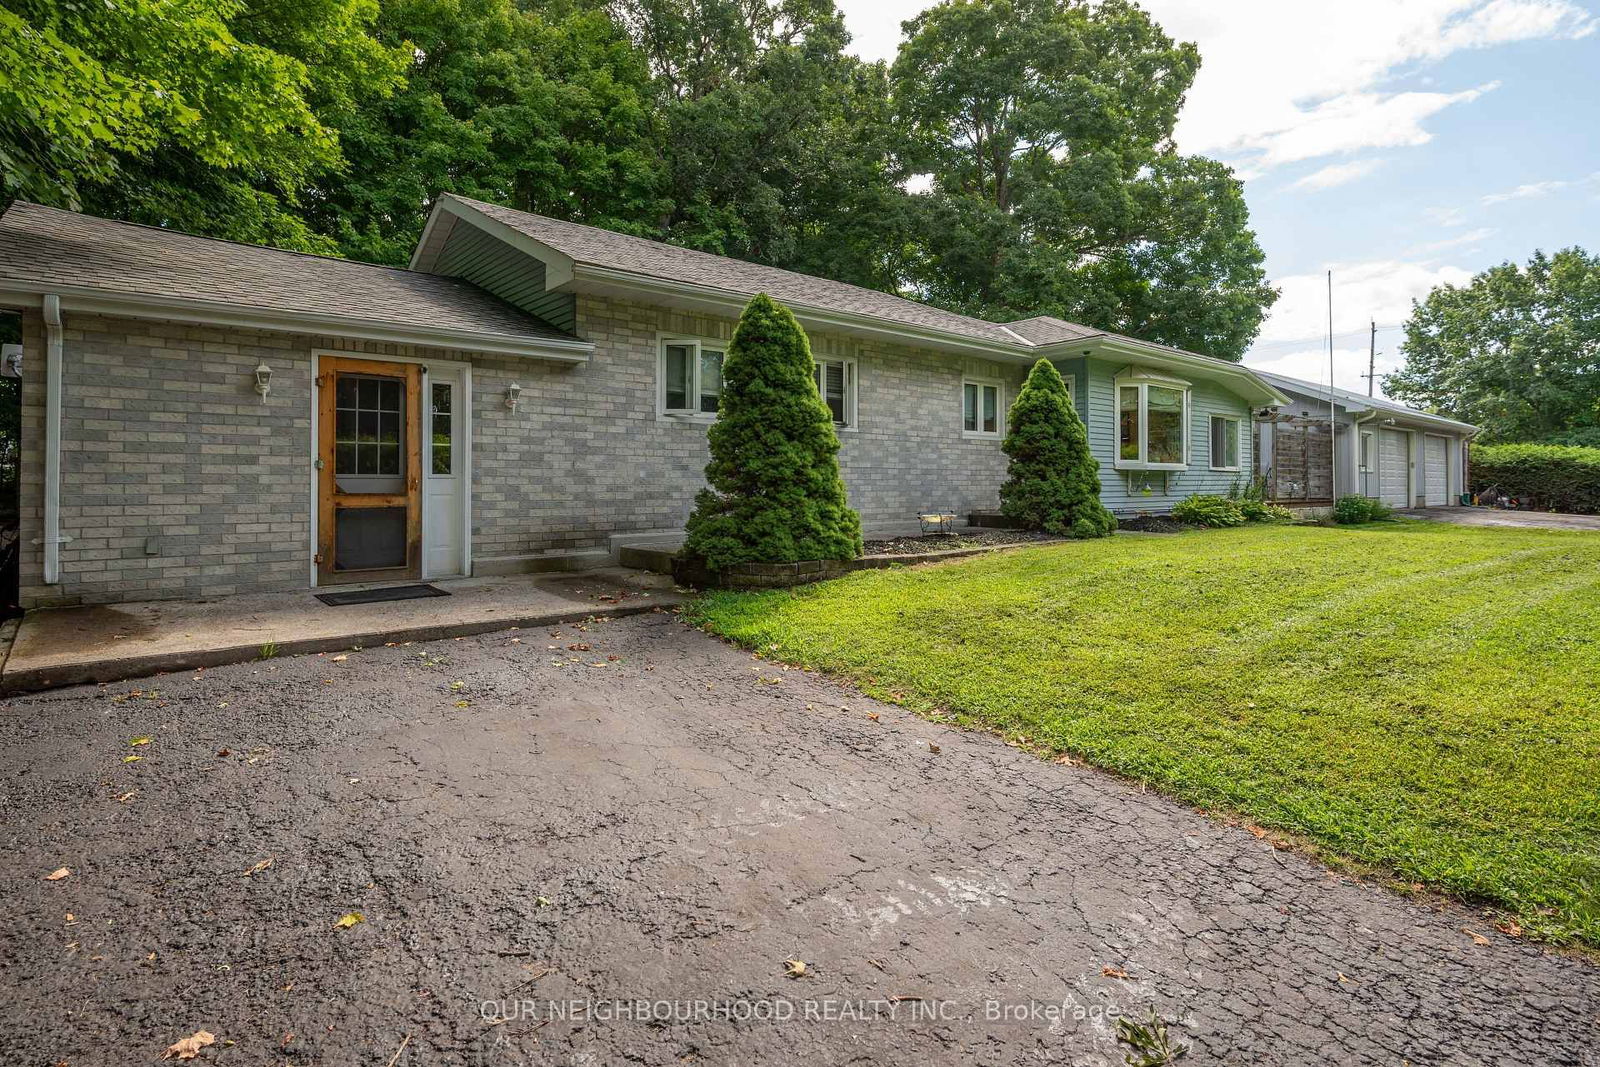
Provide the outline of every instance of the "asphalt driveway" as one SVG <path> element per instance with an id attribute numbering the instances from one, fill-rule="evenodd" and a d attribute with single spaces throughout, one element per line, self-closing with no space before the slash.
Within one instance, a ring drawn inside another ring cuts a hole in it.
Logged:
<path id="1" fill-rule="evenodd" d="M 1600 516 L 1534 511 L 1517 511 L 1499 510 L 1483 507 L 1433 507 L 1398 510 L 1396 516 L 1470 526 L 1532 528 L 1600 532 Z"/>
<path id="2" fill-rule="evenodd" d="M 0 705 L 4 925 L 0 927 L 0 1047 L 11 1064 L 139 1064 L 202 1028 L 216 1037 L 195 1063 L 338 1065 L 710 1063 L 1122 1064 L 1116 1017 L 1165 1018 L 1187 1064 L 1599 1064 L 1600 968 L 1499 933 L 1472 911 L 1410 903 L 1090 769 L 1045 763 L 982 735 L 963 735 L 717 643 L 665 615 L 242 665 L 107 687 L 59 690 Z"/>

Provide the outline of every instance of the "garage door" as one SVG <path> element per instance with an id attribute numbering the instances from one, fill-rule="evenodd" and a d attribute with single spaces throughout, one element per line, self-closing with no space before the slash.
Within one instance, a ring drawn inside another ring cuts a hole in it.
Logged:
<path id="1" fill-rule="evenodd" d="M 1402 431 L 1383 429 L 1380 438 L 1380 499 L 1392 507 L 1403 508 L 1411 506 L 1409 495 L 1409 434 Z"/>
<path id="2" fill-rule="evenodd" d="M 1448 502 L 1447 471 L 1447 442 L 1445 438 L 1427 434 L 1424 438 L 1424 497 L 1427 506 L 1445 506 Z"/>

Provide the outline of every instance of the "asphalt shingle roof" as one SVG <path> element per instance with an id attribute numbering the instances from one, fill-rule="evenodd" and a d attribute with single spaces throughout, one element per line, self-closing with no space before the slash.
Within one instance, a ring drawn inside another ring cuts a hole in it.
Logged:
<path id="1" fill-rule="evenodd" d="M 1015 321 L 1005 324 L 1007 329 L 1019 335 L 1031 344 L 1044 345 L 1065 341 L 1079 340 L 1090 337 L 1104 336 L 1105 332 L 1051 316 L 1043 315 Z"/>
<path id="2" fill-rule="evenodd" d="M 572 222 L 568 222 L 454 195 L 452 197 L 522 234 L 550 247 L 578 263 L 629 272 L 659 279 L 707 286 L 747 296 L 763 291 L 780 302 L 822 310 L 869 316 L 900 324 L 935 330 L 988 342 L 1027 348 L 1002 326 L 863 287 L 689 249 Z"/>
<path id="3" fill-rule="evenodd" d="M 1467 430 L 1477 430 L 1475 425 L 1422 411 L 1396 401 L 1335 387 L 1332 392 L 1337 403 L 1346 407 L 1358 409 L 1367 408 L 1401 415 L 1420 416 L 1427 419 L 1451 423 Z M 1326 385 L 1252 368 L 1257 375 L 1280 389 L 1297 392 L 1315 398 L 1326 398 L 1331 390 Z"/>
<path id="4" fill-rule="evenodd" d="M 9 281 L 34 288 L 56 286 L 93 289 L 108 294 L 219 302 L 235 308 L 350 318 L 400 327 L 425 327 L 530 341 L 575 338 L 466 281 L 431 274 L 195 236 L 172 230 L 113 221 L 18 201 L 0 219 L 0 289 Z"/>

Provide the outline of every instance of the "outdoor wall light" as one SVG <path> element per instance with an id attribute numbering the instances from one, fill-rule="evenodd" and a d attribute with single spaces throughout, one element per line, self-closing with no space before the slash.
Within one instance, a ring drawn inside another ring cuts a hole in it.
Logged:
<path id="1" fill-rule="evenodd" d="M 514 412 L 517 408 L 518 402 L 522 388 L 517 382 L 512 382 L 507 387 L 504 394 L 505 405 L 510 410 Z"/>
<path id="2" fill-rule="evenodd" d="M 254 390 L 260 395 L 263 405 L 270 391 L 270 384 L 273 372 L 271 368 L 264 363 L 258 364 L 253 373 L 254 379 Z"/>

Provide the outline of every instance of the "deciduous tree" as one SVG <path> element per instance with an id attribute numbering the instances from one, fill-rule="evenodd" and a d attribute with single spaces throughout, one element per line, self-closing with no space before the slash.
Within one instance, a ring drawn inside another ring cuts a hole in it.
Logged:
<path id="1" fill-rule="evenodd" d="M 978 315 L 1001 319 L 1046 313 L 1230 359 L 1240 359 L 1276 294 L 1267 284 L 1238 181 L 1222 163 L 1177 153 L 1171 133 L 1200 59 L 1194 45 L 1174 43 L 1141 9 L 1126 0 L 947 0 L 911 20 L 892 73 L 893 108 L 907 144 L 907 166 L 931 176 L 932 188 L 923 200 L 912 281 L 933 302 Z"/>
<path id="2" fill-rule="evenodd" d="M 1478 274 L 1465 286 L 1441 285 L 1414 306 L 1403 346 L 1404 368 L 1385 378 L 1385 391 L 1391 396 L 1482 427 L 1484 441 L 1583 443 L 1600 430 L 1600 258 L 1574 246 L 1549 256 L 1537 251 L 1525 267 L 1507 262 Z"/>

